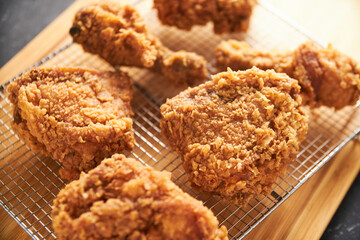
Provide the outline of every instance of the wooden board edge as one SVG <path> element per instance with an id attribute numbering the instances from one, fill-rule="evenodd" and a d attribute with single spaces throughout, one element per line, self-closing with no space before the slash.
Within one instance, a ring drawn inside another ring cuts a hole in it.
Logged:
<path id="1" fill-rule="evenodd" d="M 360 141 L 353 140 L 346 145 L 336 156 L 327 163 L 290 197 L 251 232 L 244 238 L 245 240 L 256 239 L 319 239 L 329 223 L 360 170 Z"/>
<path id="2" fill-rule="evenodd" d="M 76 12 L 83 6 L 101 1 L 102 0 L 78 0 L 73 3 L 43 30 L 30 42 L 10 60 L 0 69 L 0 84 L 2 84 L 14 77 L 62 46 L 69 37 L 68 32 L 72 24 L 73 19 Z M 124 4 L 132 1 L 128 0 L 114 0 Z"/>

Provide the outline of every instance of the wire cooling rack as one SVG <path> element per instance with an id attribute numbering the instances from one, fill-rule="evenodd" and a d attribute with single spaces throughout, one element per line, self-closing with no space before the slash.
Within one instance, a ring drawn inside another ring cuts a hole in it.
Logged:
<path id="1" fill-rule="evenodd" d="M 300 152 L 297 159 L 290 166 L 285 175 L 279 178 L 271 194 L 253 199 L 249 204 L 242 208 L 209 195 L 193 190 L 181 165 L 181 160 L 167 146 L 160 133 L 159 124 L 161 116 L 159 107 L 167 98 L 173 96 L 183 89 L 174 87 L 166 82 L 163 77 L 143 69 L 123 68 L 133 77 L 135 84 L 134 98 L 132 105 L 134 113 L 134 130 L 136 137 L 136 146 L 134 151 L 127 154 L 156 169 L 171 171 L 173 181 L 192 196 L 203 201 L 205 205 L 213 211 L 220 223 L 228 228 L 230 239 L 241 239 L 247 234 L 273 211 L 334 155 L 349 141 L 360 132 L 360 114 L 359 109 L 349 107 L 337 112 L 326 108 L 320 108 L 310 112 L 311 117 L 309 130 L 306 140 L 302 143 Z M 56 239 L 52 229 L 50 213 L 52 209 L 51 205 L 58 192 L 66 185 L 59 177 L 58 172 L 60 165 L 55 161 L 31 150 L 21 142 L 11 129 L 10 125 L 12 120 L 12 108 L 7 98 L 6 83 L 0 87 L 0 204 L 21 226 L 33 239 Z M 162 26 L 157 19 L 155 11 L 151 9 L 151 1 L 136 1 L 139 9 L 151 31 L 162 40 L 165 45 L 174 50 L 182 49 L 196 52 L 202 55 L 210 62 L 209 69 L 214 61 L 214 48 L 222 40 L 231 38 L 245 40 L 253 46 L 260 49 L 293 49 L 301 43 L 312 38 L 280 16 L 268 6 L 261 2 L 256 8 L 252 18 L 249 31 L 245 34 L 229 34 L 220 36 L 212 34 L 212 24 L 202 27 L 196 27 L 190 32 L 179 31 L 174 28 Z M 78 66 L 94 68 L 100 70 L 106 70 L 113 69 L 107 63 L 95 56 L 83 52 L 78 45 L 70 43 L 33 66 Z"/>

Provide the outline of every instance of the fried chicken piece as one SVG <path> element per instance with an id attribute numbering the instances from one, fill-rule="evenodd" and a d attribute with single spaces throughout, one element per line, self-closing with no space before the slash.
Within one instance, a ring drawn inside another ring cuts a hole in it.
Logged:
<path id="1" fill-rule="evenodd" d="M 8 85 L 9 99 L 14 105 L 14 120 L 12 127 L 19 137 L 34 151 L 40 151 L 46 155 L 51 156 L 62 164 L 64 168 L 60 170 L 60 176 L 64 179 L 69 180 L 78 179 L 81 171 L 88 171 L 98 165 L 104 158 L 116 153 L 134 149 L 135 138 L 132 129 L 132 125 L 130 101 L 132 97 L 131 80 L 124 72 L 98 72 L 90 70 L 75 68 L 34 68 Z"/>
<path id="2" fill-rule="evenodd" d="M 195 25 L 205 25 L 209 22 L 213 22 L 214 26 L 214 32 L 218 34 L 234 32 L 247 31 L 252 11 L 257 2 L 256 0 L 179 0 L 154 0 L 154 8 L 156 8 L 158 12 L 158 17 L 163 24 L 177 27 L 184 30 L 190 30 Z"/>
<path id="3" fill-rule="evenodd" d="M 193 88 L 189 88 L 173 98 L 168 100 L 161 108 L 162 118 L 160 124 L 163 136 L 167 139 L 172 149 L 177 152 L 183 162 L 183 166 L 193 185 L 203 191 L 218 195 L 239 205 L 243 205 L 260 194 L 267 194 L 279 175 L 284 172 L 292 160 L 296 158 L 300 143 L 306 136 L 308 125 L 308 119 L 301 106 L 300 87 L 296 80 L 289 78 L 286 74 L 276 73 L 272 70 L 264 71 L 254 68 L 249 70 L 234 72 L 230 70 L 213 76 L 213 80 Z"/>
<path id="4" fill-rule="evenodd" d="M 334 49 L 330 45 L 326 48 L 321 48 L 313 42 L 307 42 L 299 46 L 295 51 L 280 53 L 275 51 L 271 52 L 263 52 L 252 48 L 245 42 L 241 42 L 233 40 L 220 42 L 216 49 L 216 53 L 218 68 L 222 71 L 228 67 L 234 70 L 244 70 L 255 66 L 262 69 L 273 69 L 278 72 L 286 73 L 291 77 L 297 79 L 301 87 L 301 94 L 303 99 L 303 103 L 315 107 L 323 106 L 333 107 L 336 109 L 340 109 L 348 105 L 353 105 L 358 101 L 360 94 L 360 68 L 354 60 Z"/>
<path id="5" fill-rule="evenodd" d="M 87 174 L 82 174 L 80 179 L 72 182 L 62 189 L 55 200 L 52 213 L 53 225 L 57 239 L 169 239 L 174 240 L 179 239 L 212 239 L 216 240 L 227 239 L 227 231 L 225 226 L 218 228 L 218 221 L 211 211 L 200 202 L 184 192 L 171 181 L 169 173 L 157 171 L 149 167 L 146 167 L 137 161 L 119 154 L 115 154 L 110 158 L 103 160 L 101 164 Z"/>
<path id="6" fill-rule="evenodd" d="M 81 44 L 85 51 L 98 55 L 113 65 L 120 65 L 142 67 L 148 68 L 163 75 L 176 84 L 181 84 L 194 85 L 204 80 L 207 76 L 206 61 L 203 57 L 191 52 L 182 51 L 174 52 L 167 48 L 147 30 L 143 19 L 137 11 L 133 7 L 126 5 L 122 6 L 117 4 L 108 2 L 98 4 L 90 5 L 79 10 L 75 16 L 70 32 L 73 38 L 74 42 Z"/>

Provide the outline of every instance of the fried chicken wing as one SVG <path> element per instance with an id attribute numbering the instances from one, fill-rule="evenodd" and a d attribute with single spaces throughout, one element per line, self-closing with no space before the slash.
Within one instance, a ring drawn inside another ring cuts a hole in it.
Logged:
<path id="1" fill-rule="evenodd" d="M 87 174 L 83 173 L 79 179 L 68 184 L 58 195 L 54 202 L 52 214 L 54 231 L 58 239 L 167 239 L 171 240 L 184 239 L 223 240 L 228 239 L 225 225 L 218 229 L 219 222 L 210 210 L 202 205 L 202 203 L 185 193 L 170 180 L 170 174 L 166 172 L 160 172 L 145 166 L 135 160 L 116 153 L 110 158 L 103 160 L 101 164 Z"/>
<path id="2" fill-rule="evenodd" d="M 156 8 L 158 12 L 158 17 L 163 24 L 177 27 L 184 30 L 190 30 L 195 25 L 204 25 L 212 21 L 214 25 L 214 32 L 219 34 L 224 33 L 244 31 L 248 30 L 249 22 L 253 8 L 257 4 L 257 0 L 179 0 L 154 0 L 154 8 Z"/>
<path id="3" fill-rule="evenodd" d="M 181 84 L 193 85 L 204 80 L 207 75 L 206 62 L 203 57 L 191 52 L 182 51 L 174 52 L 167 48 L 147 30 L 143 19 L 137 11 L 133 7 L 125 5 L 124 6 L 110 2 L 90 5 L 79 10 L 76 15 L 69 33 L 72 35 L 74 42 L 81 44 L 85 51 L 98 55 L 113 65 L 120 65 L 142 67 L 148 68 L 163 75 L 174 83 Z"/>
<path id="4" fill-rule="evenodd" d="M 131 80 L 124 72 L 103 72 L 74 68 L 34 68 L 8 85 L 9 99 L 14 105 L 14 120 L 12 127 L 19 137 L 34 151 L 40 151 L 46 155 L 51 156 L 62 164 L 64 168 L 60 170 L 61 177 L 67 180 L 77 179 L 82 171 L 87 171 L 95 167 L 103 159 L 115 153 L 134 149 L 134 135 L 132 131 L 132 125 L 130 101 L 132 97 Z"/>
<path id="5" fill-rule="evenodd" d="M 305 137 L 308 128 L 307 117 L 301 107 L 300 87 L 296 80 L 290 78 L 284 74 L 276 73 L 272 70 L 264 71 L 254 68 L 249 70 L 234 72 L 230 70 L 213 76 L 213 80 L 193 88 L 188 89 L 171 99 L 161 106 L 162 117 L 160 124 L 163 136 L 167 139 L 172 149 L 177 152 L 183 162 L 183 166 L 194 186 L 203 191 L 218 195 L 237 204 L 242 205 L 260 194 L 269 193 L 273 184 L 277 178 L 288 166 L 298 153 L 300 143 Z"/>
<path id="6" fill-rule="evenodd" d="M 312 42 L 308 42 L 301 45 L 294 51 L 281 53 L 277 52 L 265 52 L 252 48 L 245 42 L 241 42 L 233 40 L 220 42 L 216 49 L 217 64 L 221 71 L 229 67 L 234 70 L 244 70 L 256 66 L 262 69 L 273 69 L 278 72 L 286 73 L 291 77 L 298 80 L 301 87 L 301 94 L 303 99 L 303 103 L 315 107 L 323 106 L 333 107 L 336 109 L 340 109 L 348 105 L 353 105 L 359 100 L 360 92 L 360 68 L 355 61 L 329 46 L 326 48 L 321 48 Z"/>

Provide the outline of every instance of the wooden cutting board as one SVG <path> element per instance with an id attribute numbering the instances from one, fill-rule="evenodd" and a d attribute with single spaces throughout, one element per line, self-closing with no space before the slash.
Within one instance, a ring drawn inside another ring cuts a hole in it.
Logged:
<path id="1" fill-rule="evenodd" d="M 245 239 L 319 239 L 355 178 L 359 172 L 360 166 L 360 141 L 354 140 L 349 143 L 336 157 L 332 159 L 309 180 L 266 219 L 255 228 Z M 12 59 L 0 69 L 0 82 L 1 84 L 22 71 L 64 44 L 65 42 L 69 41 L 68 30 L 70 28 L 74 13 L 82 6 L 96 0 L 77 0 L 46 28 Z M 26 232 L 0 207 L 0 239 L 30 239 Z M 351 15 L 350 10 L 355 16 L 359 8 L 350 7 L 340 10 L 338 5 L 331 6 L 332 1 L 327 1 L 328 4 L 327 9 L 333 9 L 337 13 L 346 11 L 347 15 Z M 294 9 L 284 0 L 279 1 L 269 0 L 269 2 L 273 2 L 290 15 Z M 351 52 L 359 61 L 360 54 L 360 50 L 354 42 L 352 49 L 346 44 L 346 51 Z M 305 0 L 300 8 L 306 9 L 313 4 L 324 0 L 311 1 Z M 360 21 L 356 22 L 352 22 L 351 28 L 355 29 L 360 29 Z M 344 27 L 349 19 L 340 17 L 335 19 L 338 22 L 343 20 Z M 334 46 L 343 46 L 339 37 L 335 42 Z M 324 36 L 324 28 L 318 27 L 319 32 Z M 308 22 L 315 19 L 304 18 L 304 21 Z M 301 16 L 297 21 L 301 24 Z M 296 11 L 301 11 L 297 5 Z"/>

